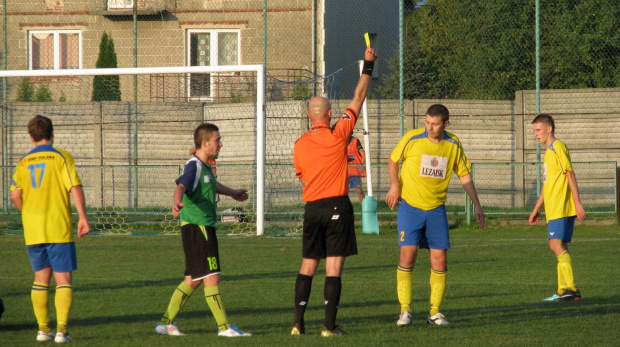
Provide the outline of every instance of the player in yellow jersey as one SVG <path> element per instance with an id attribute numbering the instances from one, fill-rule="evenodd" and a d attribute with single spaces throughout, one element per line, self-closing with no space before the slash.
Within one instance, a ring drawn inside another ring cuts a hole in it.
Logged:
<path id="1" fill-rule="evenodd" d="M 72 228 L 70 198 L 70 194 L 78 213 L 77 236 L 81 237 L 89 233 L 90 229 L 87 218 L 82 184 L 76 170 L 72 156 L 64 150 L 52 147 L 54 134 L 52 120 L 38 114 L 28 122 L 28 131 L 35 148 L 19 161 L 11 182 L 11 199 L 21 213 L 27 250 L 35 276 L 31 292 L 31 297 L 35 315 L 39 326 L 37 341 L 74 342 L 67 331 L 67 327 L 72 301 L 72 271 L 78 269 Z M 52 272 L 56 283 L 55 302 L 57 321 L 57 334 L 53 333 L 49 326 L 48 307 L 50 283 Z"/>
<path id="2" fill-rule="evenodd" d="M 391 210 L 399 203 L 397 221 L 400 256 L 397 272 L 397 295 L 402 309 L 396 325 L 403 326 L 411 324 L 411 307 L 413 271 L 419 248 L 429 248 L 431 268 L 430 281 L 430 311 L 427 319 L 428 323 L 439 325 L 450 324 L 439 310 L 444 297 L 447 271 L 447 251 L 450 247 L 448 223 L 445 205 L 447 191 L 452 174 L 456 173 L 464 189 L 474 203 L 476 218 L 480 227 L 484 228 L 485 218 L 471 175 L 471 166 L 457 137 L 444 129 L 449 125 L 449 111 L 444 105 L 436 104 L 429 107 L 426 113 L 426 127 L 408 131 L 401 139 L 393 151 L 388 162 L 388 168 L 391 185 L 386 197 L 387 203 Z M 399 162 L 402 164 L 399 177 Z"/>
<path id="3" fill-rule="evenodd" d="M 553 118 L 547 114 L 540 114 L 532 121 L 535 137 L 546 149 L 543 162 L 543 187 L 539 198 L 529 218 L 529 224 L 533 225 L 538 224 L 541 207 L 545 205 L 545 215 L 548 226 L 548 232 L 549 246 L 556 256 L 558 284 L 556 292 L 543 301 L 561 301 L 580 300 L 581 294 L 575 285 L 570 255 L 568 251 L 568 244 L 572 239 L 575 217 L 581 220 L 585 220 L 587 215 L 580 201 L 577 183 L 572 167 L 569 151 L 565 144 L 554 137 L 555 126 Z"/>

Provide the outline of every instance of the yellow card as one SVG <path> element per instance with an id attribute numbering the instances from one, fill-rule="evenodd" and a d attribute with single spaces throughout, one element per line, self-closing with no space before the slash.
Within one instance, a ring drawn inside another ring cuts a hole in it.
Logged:
<path id="1" fill-rule="evenodd" d="M 367 31 L 364 35 L 365 40 L 367 48 L 368 47 L 370 47 L 370 39 L 369 34 Z"/>

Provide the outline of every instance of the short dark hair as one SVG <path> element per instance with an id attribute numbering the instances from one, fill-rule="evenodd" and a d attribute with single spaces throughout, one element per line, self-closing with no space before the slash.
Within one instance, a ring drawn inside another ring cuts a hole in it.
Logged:
<path id="1" fill-rule="evenodd" d="M 445 106 L 441 104 L 434 104 L 429 107 L 426 112 L 426 115 L 433 116 L 433 117 L 440 116 L 443 123 L 444 122 L 449 120 L 449 111 L 446 106 Z"/>
<path id="2" fill-rule="evenodd" d="M 47 117 L 41 115 L 37 115 L 28 122 L 28 131 L 36 143 L 42 140 L 51 140 L 53 135 L 53 125 L 51 120 Z"/>
<path id="3" fill-rule="evenodd" d="M 553 119 L 551 115 L 547 114 L 539 114 L 539 115 L 535 117 L 531 124 L 540 123 L 544 124 L 546 126 L 551 126 L 552 128 L 552 132 L 556 131 L 555 130 L 555 124 Z"/>
<path id="4" fill-rule="evenodd" d="M 203 123 L 196 128 L 194 132 L 194 144 L 196 149 L 200 148 L 203 141 L 209 141 L 211 137 L 213 132 L 219 131 L 219 128 L 215 125 L 211 123 Z"/>

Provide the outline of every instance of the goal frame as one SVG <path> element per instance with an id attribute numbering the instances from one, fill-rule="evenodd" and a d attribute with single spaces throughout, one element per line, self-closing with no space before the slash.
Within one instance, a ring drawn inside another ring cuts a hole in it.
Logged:
<path id="1" fill-rule="evenodd" d="M 233 72 L 255 72 L 257 84 L 256 105 L 256 216 L 256 233 L 258 237 L 264 235 L 265 213 L 265 70 L 264 65 L 258 64 L 254 65 L 232 65 L 210 66 L 192 66 L 158 67 L 115 68 L 83 69 L 43 70 L 0 70 L 0 78 L 17 77 L 45 77 L 68 76 L 124 75 L 175 74 Z"/>

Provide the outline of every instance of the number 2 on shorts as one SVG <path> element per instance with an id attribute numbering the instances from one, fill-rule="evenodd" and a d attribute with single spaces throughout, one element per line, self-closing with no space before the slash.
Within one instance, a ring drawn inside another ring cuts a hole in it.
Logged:
<path id="1" fill-rule="evenodd" d="M 405 238 L 405 233 L 404 231 L 400 231 L 400 241 L 403 242 L 405 241 L 404 236 Z"/>

